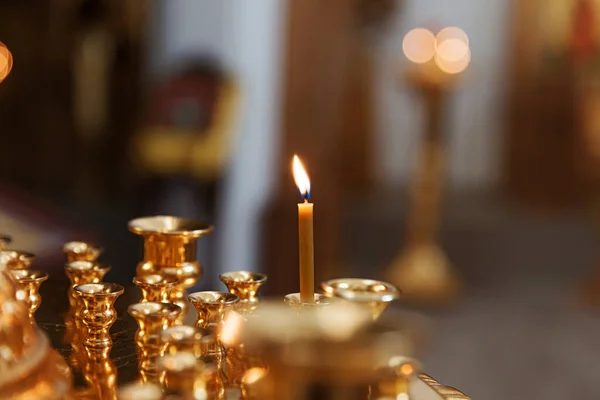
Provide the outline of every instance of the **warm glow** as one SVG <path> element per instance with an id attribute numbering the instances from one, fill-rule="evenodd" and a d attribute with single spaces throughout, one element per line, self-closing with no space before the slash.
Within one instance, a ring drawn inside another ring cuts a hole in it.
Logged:
<path id="1" fill-rule="evenodd" d="M 310 197 L 310 181 L 306 171 L 300 160 L 297 155 L 294 155 L 293 160 L 293 173 L 296 184 L 303 198 L 307 201 Z"/>
<path id="2" fill-rule="evenodd" d="M 467 47 L 466 52 L 462 58 L 456 60 L 452 59 L 448 59 L 443 56 L 443 53 L 436 53 L 435 60 L 436 65 L 444 72 L 450 74 L 457 74 L 463 72 L 467 68 L 470 63 L 471 59 L 471 54 L 469 49 Z"/>
<path id="3" fill-rule="evenodd" d="M 416 28 L 407 33 L 403 41 L 403 50 L 406 57 L 411 61 L 419 64 L 428 62 L 434 57 L 436 50 L 436 42 L 434 34 L 429 30 L 422 28 Z"/>
<path id="4" fill-rule="evenodd" d="M 12 54 L 4 44 L 0 42 L 0 83 L 7 77 L 10 72 L 12 68 L 13 63 Z"/>
<path id="5" fill-rule="evenodd" d="M 222 329 L 220 335 L 220 339 L 223 344 L 228 345 L 232 345 L 236 343 L 238 339 L 244 320 L 242 316 L 236 312 L 233 311 L 228 313 L 226 318 Z"/>
<path id="6" fill-rule="evenodd" d="M 255 367 L 248 369 L 244 374 L 242 378 L 242 382 L 245 384 L 249 384 L 250 385 L 255 383 L 261 379 L 266 375 L 267 371 L 265 368 Z"/>

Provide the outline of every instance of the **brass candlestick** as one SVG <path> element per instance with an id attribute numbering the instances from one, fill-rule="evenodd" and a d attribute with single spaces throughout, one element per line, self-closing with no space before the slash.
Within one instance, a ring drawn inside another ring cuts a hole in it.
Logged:
<path id="1" fill-rule="evenodd" d="M 84 346 L 92 348 L 103 348 L 112 346 L 112 340 L 109 333 L 111 327 L 117 319 L 116 312 L 114 308 L 114 304 L 117 298 L 124 292 L 124 288 L 120 285 L 112 283 L 94 283 L 78 285 L 74 288 L 75 295 L 79 297 L 83 303 L 83 309 L 81 313 L 81 317 L 84 325 L 87 329 L 85 340 L 83 342 Z"/>
<path id="2" fill-rule="evenodd" d="M 216 337 L 210 334 L 204 329 L 188 326 L 174 326 L 166 329 L 160 333 L 161 351 L 161 355 L 170 354 L 174 354 L 178 352 L 188 352 L 193 354 L 197 358 L 207 355 L 209 351 L 214 345 Z"/>
<path id="3" fill-rule="evenodd" d="M 138 218 L 130 221 L 128 226 L 130 231 L 143 237 L 144 241 L 144 250 L 143 261 L 138 264 L 137 271 L 137 276 L 156 274 L 161 275 L 166 278 L 172 278 L 177 280 L 177 284 L 171 291 L 170 297 L 171 301 L 183 309 L 178 323 L 182 322 L 187 312 L 187 305 L 185 299 L 185 290 L 195 285 L 202 275 L 202 267 L 198 262 L 196 256 L 197 239 L 212 232 L 213 227 L 208 224 L 194 220 L 170 216 L 153 216 Z"/>
<path id="4" fill-rule="evenodd" d="M 390 303 L 400 297 L 400 290 L 394 286 L 386 282 L 368 279 L 347 278 L 329 280 L 320 284 L 326 296 L 333 297 L 337 297 L 357 304 L 363 306 L 371 313 L 373 320 L 377 319 Z"/>
<path id="5" fill-rule="evenodd" d="M 21 270 L 28 269 L 31 265 L 35 258 L 34 254 L 25 251 L 17 250 L 0 250 L 0 264 L 6 265 L 7 269 L 14 270 Z"/>
<path id="6" fill-rule="evenodd" d="M 240 300 L 238 296 L 228 292 L 208 291 L 191 293 L 188 297 L 189 302 L 196 308 L 198 315 L 195 323 L 197 327 L 207 329 L 215 328 L 219 332 L 227 315 Z"/>
<path id="7" fill-rule="evenodd" d="M 138 348 L 139 369 L 142 376 L 143 381 L 153 380 L 158 377 L 155 366 L 156 358 L 160 356 L 161 346 L 160 335 L 162 331 L 173 325 L 182 310 L 179 306 L 169 303 L 147 302 L 130 305 L 127 312 L 137 321 L 139 327 L 135 335 L 135 342 Z"/>
<path id="8" fill-rule="evenodd" d="M 48 274 L 42 271 L 20 270 L 13 270 L 10 271 L 12 275 L 25 291 L 25 304 L 27 304 L 29 312 L 29 317 L 32 324 L 35 324 L 34 314 L 41 305 L 42 299 L 39 293 L 39 289 L 42 283 L 48 279 Z"/>
<path id="9" fill-rule="evenodd" d="M 145 275 L 137 276 L 133 278 L 133 283 L 140 289 L 142 296 L 141 302 L 164 302 L 162 303 L 170 302 L 170 296 L 171 292 L 177 283 L 177 279 L 166 277 L 156 274 Z"/>
<path id="10" fill-rule="evenodd" d="M 266 274 L 243 271 L 236 271 L 234 272 L 228 272 L 220 275 L 219 278 L 227 287 L 229 292 L 238 296 L 241 299 L 236 308 L 238 312 L 246 313 L 253 311 L 260 300 L 257 293 L 260 288 L 267 280 L 267 276 Z"/>
<path id="11" fill-rule="evenodd" d="M 153 342 L 158 346 L 160 339 L 160 333 L 172 325 L 182 311 L 179 306 L 169 303 L 145 302 L 133 304 L 128 307 L 129 314 L 135 319 L 138 324 L 138 329 L 135 335 L 135 342 L 140 346 Z"/>
<path id="12" fill-rule="evenodd" d="M 164 386 L 164 392 L 169 396 L 175 396 L 182 399 L 207 398 L 215 398 L 208 396 L 206 381 L 204 378 L 204 364 L 195 357 L 192 353 L 184 352 L 179 352 L 174 354 L 168 354 L 159 358 L 157 363 L 157 367 L 161 372 L 161 380 Z"/>
<path id="13" fill-rule="evenodd" d="M 405 296 L 408 301 L 443 304 L 451 302 L 457 298 L 460 288 L 460 282 L 454 274 L 449 262 L 437 239 L 437 234 L 440 222 L 440 213 L 442 194 L 445 148 L 442 126 L 444 97 L 450 75 L 439 71 L 431 76 L 427 70 L 420 74 L 411 75 L 410 80 L 423 100 L 426 112 L 426 126 L 422 141 L 420 158 L 412 188 L 411 209 L 407 231 L 407 244 L 401 253 L 394 259 L 387 272 L 387 280 L 403 288 Z"/>
<path id="14" fill-rule="evenodd" d="M 111 267 L 105 264 L 88 261 L 75 261 L 67 263 L 64 267 L 66 276 L 69 279 L 70 285 L 68 290 L 69 300 L 73 312 L 77 313 L 77 299 L 74 295 L 74 289 L 77 285 L 84 284 L 101 282 L 106 274 L 110 271 Z"/>
<path id="15" fill-rule="evenodd" d="M 103 249 L 99 246 L 95 244 L 87 242 L 77 241 L 73 241 L 63 244 L 62 250 L 66 257 L 68 262 L 81 261 L 89 261 L 91 262 L 96 261 L 102 252 Z"/>

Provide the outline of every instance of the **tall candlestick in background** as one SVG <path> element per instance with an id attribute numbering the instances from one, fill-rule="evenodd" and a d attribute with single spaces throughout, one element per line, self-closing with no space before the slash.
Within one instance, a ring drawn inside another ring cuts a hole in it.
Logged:
<path id="1" fill-rule="evenodd" d="M 300 283 L 300 296 L 302 302 L 314 302 L 314 245 L 313 222 L 313 204 L 308 201 L 310 197 L 310 180 L 299 158 L 295 155 L 293 159 L 293 173 L 296 184 L 305 202 L 298 204 L 298 221 L 299 243 L 299 261 Z"/>

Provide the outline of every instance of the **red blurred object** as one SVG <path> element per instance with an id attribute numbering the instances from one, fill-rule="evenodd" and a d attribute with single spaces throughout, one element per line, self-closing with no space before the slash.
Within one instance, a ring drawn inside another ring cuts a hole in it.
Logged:
<path id="1" fill-rule="evenodd" d="M 583 62 L 589 59 L 595 50 L 595 21 L 594 14 L 595 12 L 593 3 L 589 0 L 577 0 L 574 9 L 571 43 L 570 45 L 573 58 L 576 63 Z"/>

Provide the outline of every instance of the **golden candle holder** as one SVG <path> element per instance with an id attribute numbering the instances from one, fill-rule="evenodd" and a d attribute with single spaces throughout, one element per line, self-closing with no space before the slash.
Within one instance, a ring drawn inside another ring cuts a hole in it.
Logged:
<path id="1" fill-rule="evenodd" d="M 211 225 L 195 220 L 171 216 L 152 216 L 139 218 L 129 221 L 128 227 L 130 231 L 143 237 L 144 243 L 143 261 L 138 264 L 137 271 L 137 276 L 158 274 L 166 278 L 176 279 L 177 283 L 171 291 L 170 300 L 182 308 L 181 319 L 177 322 L 181 324 L 187 312 L 187 304 L 185 300 L 185 291 L 196 284 L 202 275 L 202 268 L 197 259 L 196 254 L 197 240 L 201 237 L 208 235 L 214 229 Z"/>
<path id="2" fill-rule="evenodd" d="M 164 391 L 167 396 L 173 396 L 177 398 L 188 399 L 200 398 L 223 399 L 223 396 L 209 397 L 206 379 L 206 371 L 202 362 L 198 360 L 192 353 L 184 352 L 179 352 L 174 354 L 168 354 L 159 358 L 157 365 L 158 370 L 161 371 L 161 380 L 164 386 Z"/>
<path id="3" fill-rule="evenodd" d="M 258 296 L 258 291 L 263 284 L 267 282 L 267 275 L 262 273 L 257 273 L 245 271 L 236 271 L 232 272 L 227 272 L 219 276 L 220 280 L 226 285 L 229 292 L 239 297 L 240 301 L 235 310 L 242 313 L 248 313 L 253 311 L 256 307 L 260 300 Z"/>
<path id="4" fill-rule="evenodd" d="M 17 295 L 24 292 L 9 274 L 6 264 L 0 264 L 0 302 L 2 309 L 0 316 L 0 345 L 2 352 L 0 359 L 0 397 L 14 400 L 43 399 L 57 399 L 68 398 L 71 390 L 71 375 L 66 363 L 56 351 L 52 350 L 48 339 L 35 325 L 31 324 L 28 307 Z"/>
<path id="5" fill-rule="evenodd" d="M 325 296 L 340 298 L 355 303 L 364 307 L 371 313 L 373 320 L 375 320 L 379 317 L 392 301 L 396 300 L 400 297 L 401 291 L 394 286 L 386 282 L 368 279 L 350 278 L 343 278 L 339 279 L 334 279 L 320 283 Z"/>
<path id="6" fill-rule="evenodd" d="M 198 314 L 195 323 L 196 327 L 207 329 L 216 328 L 216 331 L 219 332 L 227 315 L 240 300 L 238 296 L 229 292 L 209 291 L 191 293 L 188 297 L 189 302 L 196 308 Z"/>
<path id="7" fill-rule="evenodd" d="M 138 329 L 135 335 L 135 341 L 138 346 L 142 346 L 147 345 L 151 342 L 158 346 L 160 342 L 160 333 L 164 330 L 173 325 L 173 324 L 181 312 L 181 308 L 174 304 L 169 303 L 147 302 L 142 303 L 137 303 L 133 304 L 128 307 L 128 313 L 135 319 L 138 324 Z"/>
<path id="8" fill-rule="evenodd" d="M 170 354 L 174 354 L 178 352 L 188 352 L 193 354 L 197 358 L 207 355 L 214 344 L 216 340 L 216 336 L 209 334 L 206 330 L 201 328 L 182 325 L 170 327 L 164 330 L 160 333 L 161 355 Z"/>
<path id="9" fill-rule="evenodd" d="M 69 301 L 72 309 L 72 313 L 76 314 L 78 310 L 77 299 L 74 294 L 74 289 L 77 285 L 84 284 L 101 282 L 106 274 L 110 271 L 111 267 L 105 264 L 88 261 L 75 261 L 67 263 L 64 267 L 66 276 L 69 280 L 70 284 L 68 291 Z"/>
<path id="10" fill-rule="evenodd" d="M 25 291 L 25 295 L 24 299 L 29 311 L 29 317 L 32 324 L 35 324 L 35 313 L 40 306 L 42 301 L 42 299 L 39 293 L 39 289 L 42 283 L 48 279 L 48 275 L 47 272 L 27 270 L 14 270 L 10 271 L 13 276 Z"/>
<path id="11" fill-rule="evenodd" d="M 124 288 L 120 285 L 112 283 L 93 283 L 78 285 L 74 288 L 75 295 L 79 297 L 83 303 L 83 309 L 81 312 L 82 321 L 87 330 L 85 338 L 83 342 L 84 346 L 92 348 L 104 348 L 112 346 L 112 340 L 109 333 L 111 327 L 117 319 L 116 312 L 114 308 L 114 304 L 117 298 L 124 292 Z"/>
<path id="12" fill-rule="evenodd" d="M 64 244 L 62 250 L 66 257 L 68 262 L 83 261 L 88 261 L 92 262 L 96 261 L 101 254 L 103 250 L 100 246 L 92 243 L 79 241 L 72 241 Z"/>
<path id="13" fill-rule="evenodd" d="M 6 265 L 7 269 L 12 270 L 21 270 L 28 269 L 32 263 L 35 259 L 35 255 L 31 253 L 25 251 L 17 250 L 0 250 L 0 264 Z"/>
<path id="14" fill-rule="evenodd" d="M 158 376 L 155 366 L 156 359 L 160 356 L 161 350 L 161 332 L 174 324 L 181 311 L 179 306 L 169 303 L 146 302 L 133 304 L 128 307 L 128 312 L 136 321 L 138 325 L 134 340 L 138 348 L 139 369 L 144 382 L 148 381 L 155 380 Z"/>
<path id="15" fill-rule="evenodd" d="M 132 282 L 140 289 L 142 296 L 141 302 L 161 302 L 165 303 L 170 302 L 170 296 L 171 292 L 177 283 L 177 279 L 166 277 L 156 274 L 151 274 L 147 275 L 143 275 L 134 277 Z"/>

